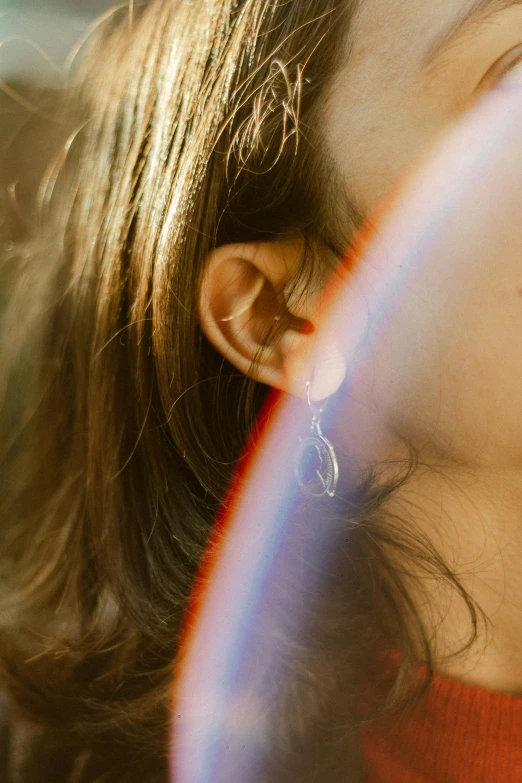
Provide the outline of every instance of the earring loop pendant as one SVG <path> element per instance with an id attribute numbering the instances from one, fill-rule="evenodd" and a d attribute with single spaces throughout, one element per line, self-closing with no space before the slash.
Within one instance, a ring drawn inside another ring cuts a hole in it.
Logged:
<path id="1" fill-rule="evenodd" d="M 331 497 L 335 496 L 339 475 L 338 463 L 334 447 L 323 434 L 321 428 L 321 416 L 324 411 L 322 407 L 315 411 L 310 399 L 310 383 L 307 383 L 307 397 L 309 406 L 313 413 L 313 417 L 310 432 L 306 437 L 299 439 L 300 443 L 294 466 L 294 475 L 300 487 L 310 496 L 317 498 L 327 495 Z"/>

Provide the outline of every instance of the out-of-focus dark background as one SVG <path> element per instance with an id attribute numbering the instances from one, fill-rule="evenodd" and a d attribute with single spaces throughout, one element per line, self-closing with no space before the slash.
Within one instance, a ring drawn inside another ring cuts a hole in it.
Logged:
<path id="1" fill-rule="evenodd" d="M 38 186 L 50 162 L 63 144 L 65 130 L 58 117 L 53 121 L 53 109 L 60 91 L 67 82 L 67 70 L 71 61 L 76 62 L 81 58 L 81 43 L 103 13 L 115 4 L 113 0 L 0 0 L 0 251 L 8 249 L 12 243 L 25 238 L 32 218 Z"/>

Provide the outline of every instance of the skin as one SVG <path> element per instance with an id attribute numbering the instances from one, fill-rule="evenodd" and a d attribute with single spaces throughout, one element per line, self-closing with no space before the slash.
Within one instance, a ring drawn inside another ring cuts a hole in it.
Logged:
<path id="1" fill-rule="evenodd" d="M 522 452 L 522 316 L 521 219 L 516 205 L 522 196 L 522 177 L 513 183 L 502 217 L 492 216 L 486 188 L 456 212 L 450 231 L 411 275 L 401 295 L 386 315 L 386 327 L 376 334 L 351 380 L 350 393 L 342 383 L 346 369 L 332 340 L 318 352 L 315 335 L 299 331 L 303 320 L 318 326 L 321 316 L 321 291 L 314 291 L 304 302 L 288 303 L 294 322 L 256 370 L 257 379 L 301 397 L 313 357 L 322 356 L 316 398 L 338 391 L 342 398 L 339 428 L 328 436 L 363 467 L 367 462 L 407 458 L 406 443 L 414 444 L 425 467 L 390 503 L 390 507 L 428 536 L 490 618 L 490 631 L 482 630 L 475 648 L 453 660 L 444 659 L 464 642 L 470 624 L 465 608 L 444 585 L 427 583 L 428 600 L 417 595 L 418 607 L 432 633 L 438 671 L 473 684 L 501 691 L 522 693 Z M 351 49 L 330 93 L 325 116 L 325 140 L 346 184 L 346 192 L 363 214 L 370 216 L 395 185 L 420 162 L 483 95 L 522 50 L 522 6 L 512 7 L 483 22 L 471 37 L 459 39 L 424 71 L 421 59 L 434 36 L 472 2 L 460 0 L 362 0 L 350 37 Z M 202 290 L 201 321 L 209 340 L 243 372 L 250 372 L 250 363 L 275 314 L 276 302 L 300 257 L 298 242 L 219 247 L 212 255 Z M 498 165 L 506 177 L 518 160 L 513 148 Z M 483 215 L 481 234 L 468 230 L 478 214 Z M 522 64 L 509 75 L 522 85 Z"/>

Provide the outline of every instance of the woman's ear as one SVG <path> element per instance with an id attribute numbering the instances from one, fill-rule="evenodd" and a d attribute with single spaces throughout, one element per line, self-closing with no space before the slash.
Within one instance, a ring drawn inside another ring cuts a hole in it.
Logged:
<path id="1" fill-rule="evenodd" d="M 326 346 L 317 354 L 321 290 L 286 298 L 285 291 L 292 281 L 302 259 L 303 245 L 301 241 L 234 244 L 219 247 L 209 255 L 200 289 L 199 314 L 201 327 L 208 340 L 238 370 L 260 382 L 304 398 L 307 380 L 312 383 L 312 399 L 323 399 L 336 391 L 345 376 L 345 366 L 339 351 L 331 344 Z M 273 329 L 277 319 L 282 319 L 281 328 Z"/>

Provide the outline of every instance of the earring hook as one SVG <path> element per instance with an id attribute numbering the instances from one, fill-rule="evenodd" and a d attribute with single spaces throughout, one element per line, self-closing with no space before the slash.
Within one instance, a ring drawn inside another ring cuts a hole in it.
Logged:
<path id="1" fill-rule="evenodd" d="M 311 383 L 309 380 L 306 384 L 306 393 L 308 405 L 315 418 L 320 417 L 323 413 L 325 409 L 325 405 L 316 405 L 312 402 L 311 397 Z"/>

